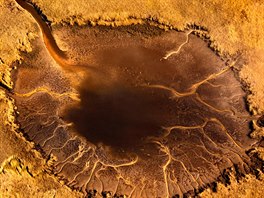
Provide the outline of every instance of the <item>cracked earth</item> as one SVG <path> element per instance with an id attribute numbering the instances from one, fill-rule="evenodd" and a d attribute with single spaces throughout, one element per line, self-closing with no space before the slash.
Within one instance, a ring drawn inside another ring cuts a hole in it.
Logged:
<path id="1" fill-rule="evenodd" d="M 44 39 L 38 38 L 33 41 L 32 53 L 23 53 L 23 59 L 12 74 L 14 85 L 12 96 L 17 107 L 17 121 L 26 138 L 34 142 L 46 158 L 52 160 L 50 170 L 71 187 L 91 196 L 97 193 L 119 196 L 125 195 L 129 197 L 171 197 L 177 195 L 192 194 L 216 181 L 226 169 L 236 165 L 241 173 L 246 173 L 250 171 L 252 163 L 246 152 L 256 144 L 257 140 L 249 138 L 251 117 L 246 107 L 245 94 L 234 70 L 240 64 L 235 60 L 223 60 L 208 47 L 208 43 L 194 35 L 195 30 L 186 30 L 186 32 L 166 31 L 150 25 L 135 25 L 112 28 L 101 26 L 93 27 L 57 26 L 52 30 L 61 46 L 58 47 L 45 23 L 38 19 L 35 13 L 34 17 L 41 27 Z"/>

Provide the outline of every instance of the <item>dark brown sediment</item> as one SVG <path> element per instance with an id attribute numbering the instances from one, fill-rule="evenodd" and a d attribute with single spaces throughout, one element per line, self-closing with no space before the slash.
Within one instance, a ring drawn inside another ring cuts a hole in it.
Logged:
<path id="1" fill-rule="evenodd" d="M 182 195 L 194 191 L 214 182 L 227 169 L 235 165 L 243 172 L 245 167 L 250 166 L 251 162 L 246 152 L 256 142 L 248 137 L 249 130 L 249 114 L 245 107 L 244 99 L 245 94 L 229 66 L 212 52 L 203 41 L 193 35 L 173 31 L 165 32 L 146 24 L 118 28 L 98 27 L 57 27 L 56 32 L 61 39 L 68 38 L 69 53 L 81 62 L 90 65 L 106 75 L 87 75 L 81 80 L 76 93 L 68 82 L 76 80 L 51 65 L 51 58 L 38 38 L 33 44 L 33 52 L 25 55 L 22 63 L 18 68 L 14 91 L 19 114 L 17 119 L 28 138 L 37 144 L 47 155 L 51 154 L 58 159 L 54 163 L 53 172 L 66 180 L 68 185 L 87 193 L 95 189 L 98 193 L 110 191 L 112 195 L 125 195 L 135 197 L 170 197 L 174 195 Z M 185 42 L 188 36 L 188 42 L 176 53 L 166 60 L 160 61 L 168 51 L 175 50 Z M 144 29 L 159 32 L 158 34 L 144 34 Z M 29 82 L 28 76 L 32 76 Z"/>

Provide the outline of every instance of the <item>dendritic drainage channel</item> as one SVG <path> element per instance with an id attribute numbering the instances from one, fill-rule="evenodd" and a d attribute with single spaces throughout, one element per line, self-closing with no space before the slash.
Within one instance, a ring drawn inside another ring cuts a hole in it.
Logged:
<path id="1" fill-rule="evenodd" d="M 14 84 L 13 95 L 18 111 L 17 121 L 27 138 L 35 143 L 48 159 L 51 155 L 55 160 L 52 166 L 52 172 L 65 181 L 68 186 L 80 190 L 87 196 L 93 194 L 110 194 L 114 196 L 143 197 L 169 197 L 191 193 L 216 181 L 226 169 L 236 165 L 241 172 L 247 172 L 252 163 L 246 152 L 257 142 L 248 137 L 250 118 L 244 100 L 245 94 L 231 69 L 235 62 L 228 64 L 215 55 L 206 42 L 192 34 L 193 31 L 180 32 L 174 31 L 164 31 L 149 24 L 125 26 L 113 28 L 101 26 L 94 27 L 58 26 L 53 28 L 53 33 L 67 51 L 63 52 L 56 46 L 55 39 L 51 40 L 43 25 L 39 24 L 44 38 L 37 38 L 32 43 L 33 49 L 31 53 L 22 54 L 23 60 L 13 75 Z"/>

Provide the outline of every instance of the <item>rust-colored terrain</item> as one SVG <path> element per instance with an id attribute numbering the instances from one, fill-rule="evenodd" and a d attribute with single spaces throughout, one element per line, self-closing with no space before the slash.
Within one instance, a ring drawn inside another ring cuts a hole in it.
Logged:
<path id="1" fill-rule="evenodd" d="M 221 186 L 250 178 L 261 180 L 263 164 L 262 157 L 262 135 L 263 119 L 261 107 L 254 99 L 254 92 L 249 83 L 250 77 L 244 71 L 249 60 L 243 55 L 250 52 L 224 53 L 214 48 L 207 29 L 201 26 L 189 25 L 182 32 L 173 28 L 164 32 L 164 24 L 146 18 L 141 24 L 121 25 L 117 27 L 84 25 L 59 24 L 51 26 L 51 22 L 39 7 L 35 3 L 18 0 L 12 5 L 32 15 L 43 35 L 31 41 L 31 51 L 20 51 L 20 61 L 11 63 L 12 68 L 10 79 L 13 85 L 9 86 L 7 81 L 2 83 L 11 105 L 16 107 L 12 114 L 16 116 L 8 122 L 24 141 L 32 143 L 33 152 L 24 156 L 32 156 L 37 155 L 45 173 L 34 173 L 20 159 L 19 155 L 8 159 L 1 168 L 2 174 L 6 174 L 13 169 L 21 174 L 25 172 L 36 178 L 43 177 L 50 177 L 46 186 L 39 188 L 46 189 L 53 185 L 55 189 L 47 191 L 47 197 L 58 193 L 58 197 L 73 193 L 71 196 L 106 197 L 153 197 L 196 196 L 206 188 L 215 191 L 223 190 Z M 4 195 L 12 195 L 13 190 L 8 194 L 9 188 L 6 184 Z M 207 189 L 202 196 L 208 196 L 211 192 Z M 256 102 L 250 105 L 249 100 Z M 25 157 L 31 160 L 35 157 Z"/>

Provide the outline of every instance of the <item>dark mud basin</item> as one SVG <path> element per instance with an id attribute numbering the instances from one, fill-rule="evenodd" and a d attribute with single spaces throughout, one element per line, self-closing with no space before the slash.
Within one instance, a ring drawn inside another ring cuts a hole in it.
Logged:
<path id="1" fill-rule="evenodd" d="M 53 173 L 64 179 L 69 186 L 83 191 L 86 195 L 96 192 L 100 194 L 108 192 L 112 195 L 125 195 L 133 197 L 170 197 L 194 192 L 216 181 L 225 170 L 235 165 L 239 171 L 246 172 L 252 161 L 245 153 L 255 142 L 249 138 L 249 117 L 244 100 L 245 94 L 230 67 L 210 50 L 207 43 L 195 36 L 186 32 L 164 31 L 149 25 L 135 25 L 115 28 L 105 27 L 84 27 L 58 26 L 53 31 L 60 42 L 67 51 L 68 62 L 72 65 L 72 70 L 65 70 L 53 60 L 41 38 L 36 39 L 33 43 L 33 52 L 23 55 L 23 60 L 14 73 L 14 97 L 19 114 L 17 120 L 26 137 L 37 145 L 48 157 L 53 156 L 55 160 L 52 166 Z M 162 59 L 168 51 L 179 51 L 166 59 Z"/>

